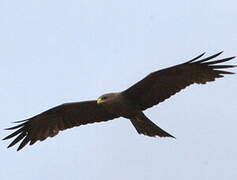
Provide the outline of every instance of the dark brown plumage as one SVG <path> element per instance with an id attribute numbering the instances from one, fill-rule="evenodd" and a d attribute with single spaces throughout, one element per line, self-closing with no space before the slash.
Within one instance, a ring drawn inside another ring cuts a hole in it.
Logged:
<path id="1" fill-rule="evenodd" d="M 147 118 L 142 111 L 155 105 L 158 104 L 188 86 L 195 83 L 200 84 L 204 84 L 208 82 L 213 81 L 217 78 L 221 78 L 225 74 L 234 74 L 231 72 L 221 70 L 223 69 L 237 67 L 233 65 L 217 65 L 219 64 L 233 59 L 234 57 L 225 58 L 220 60 L 210 61 L 220 55 L 222 51 L 212 56 L 199 60 L 204 54 L 204 53 L 189 61 L 175 66 L 151 73 L 145 78 L 123 92 L 106 94 L 102 96 L 96 101 L 90 101 L 64 104 L 53 108 L 31 118 L 20 122 L 22 124 L 6 129 L 9 130 L 17 130 L 3 139 L 5 140 L 17 136 L 8 147 L 10 147 L 21 141 L 21 142 L 17 150 L 21 149 L 28 143 L 33 144 L 38 140 L 42 141 L 49 137 L 53 137 L 59 133 L 57 132 L 70 128 L 91 123 L 111 120 L 120 117 L 124 117 L 130 120 L 139 134 L 143 134 L 149 136 L 174 137 L 163 130 Z"/>
<path id="2" fill-rule="evenodd" d="M 231 68 L 236 66 L 228 65 L 217 65 L 217 64 L 225 62 L 235 58 L 235 57 L 224 58 L 224 59 L 213 61 L 208 61 L 218 56 L 223 52 L 221 52 L 211 56 L 198 61 L 194 61 L 202 57 L 204 53 L 193 59 L 187 62 L 168 68 L 157 71 L 152 73 L 134 85 L 123 92 L 123 94 L 133 102 L 139 106 L 142 111 L 153 106 L 161 102 L 185 88 L 190 85 L 195 83 L 200 84 L 204 84 L 213 81 L 217 78 L 221 78 L 225 74 L 233 74 L 235 73 L 219 70 L 222 69 Z"/>

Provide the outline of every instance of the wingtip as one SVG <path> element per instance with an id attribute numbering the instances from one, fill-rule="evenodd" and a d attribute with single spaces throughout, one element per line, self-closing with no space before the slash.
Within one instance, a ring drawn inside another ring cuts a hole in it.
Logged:
<path id="1" fill-rule="evenodd" d="M 17 148 L 17 152 L 19 152 L 23 147 L 18 146 L 20 147 Z"/>
<path id="2" fill-rule="evenodd" d="M 11 122 L 14 123 L 19 123 L 27 121 L 29 119 L 24 119 L 26 120 L 22 120 Z"/>
<path id="3" fill-rule="evenodd" d="M 234 72 L 230 72 L 229 70 L 228 74 L 237 74 Z"/>
<path id="4" fill-rule="evenodd" d="M 17 142 L 14 142 L 14 141 L 8 145 L 7 148 L 9 148 L 15 145 Z"/>
<path id="5" fill-rule="evenodd" d="M 225 59 L 228 59 L 228 61 L 233 59 L 237 57 L 236 56 L 232 56 Z"/>
<path id="6" fill-rule="evenodd" d="M 202 56 L 206 54 L 206 52 L 204 52 L 199 56 Z"/>
<path id="7" fill-rule="evenodd" d="M 185 63 L 190 63 L 200 58 L 206 54 L 206 52 L 203 52 L 203 53 L 199 55 L 188 61 Z"/>
<path id="8" fill-rule="evenodd" d="M 25 125 L 26 124 L 21 124 L 13 127 L 7 128 L 3 129 L 5 130 L 13 130 L 21 127 Z"/>
<path id="9" fill-rule="evenodd" d="M 205 52 L 204 52 L 197 57 L 194 59 L 196 60 L 202 57 L 207 53 Z"/>
<path id="10" fill-rule="evenodd" d="M 9 134 L 8 136 L 5 137 L 1 140 L 6 140 L 11 138 Z"/>
<path id="11" fill-rule="evenodd" d="M 10 144 L 6 147 L 9 148 L 13 146 L 14 145 Z"/>
<path id="12" fill-rule="evenodd" d="M 5 130 L 12 130 L 12 128 L 4 128 L 6 129 L 2 129 Z"/>
<path id="13" fill-rule="evenodd" d="M 213 55 L 213 59 L 214 58 L 224 53 L 224 51 L 220 51 L 220 52 Z"/>
<path id="14" fill-rule="evenodd" d="M 214 56 L 216 57 L 224 53 L 224 51 L 221 51 L 213 55 Z"/>
<path id="15" fill-rule="evenodd" d="M 205 55 L 207 53 L 205 52 L 202 53 L 197 57 L 201 57 Z"/>
<path id="16" fill-rule="evenodd" d="M 223 50 L 218 53 L 221 54 L 225 52 Z"/>

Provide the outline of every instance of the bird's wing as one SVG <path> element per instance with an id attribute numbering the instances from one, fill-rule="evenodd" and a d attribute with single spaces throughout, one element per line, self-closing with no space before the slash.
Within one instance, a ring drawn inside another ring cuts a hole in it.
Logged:
<path id="1" fill-rule="evenodd" d="M 102 106 L 98 105 L 96 101 L 84 101 L 86 102 L 69 103 L 58 106 L 48 110 L 36 116 L 29 119 L 22 121 L 17 121 L 22 123 L 6 130 L 11 130 L 16 129 L 16 131 L 11 134 L 3 139 L 4 140 L 17 136 L 8 147 L 10 147 L 21 141 L 21 143 L 17 150 L 19 150 L 25 146 L 29 141 L 31 146 L 33 144 L 38 140 L 43 141 L 48 137 L 52 137 L 58 134 L 58 132 L 63 130 L 77 126 L 83 125 L 96 122 L 106 121 L 119 117 L 106 111 Z"/>
<path id="2" fill-rule="evenodd" d="M 230 60 L 236 57 L 231 57 L 218 60 L 210 61 L 210 60 L 215 58 L 223 52 L 221 52 L 212 56 L 199 60 L 205 53 L 202 54 L 187 62 L 168 68 L 157 71 L 150 74 L 142 80 L 132 86 L 121 93 L 135 104 L 142 110 L 149 108 L 163 101 L 188 86 L 195 83 L 200 84 L 204 84 L 208 82 L 213 81 L 217 78 L 221 78 L 225 74 L 233 74 L 235 73 L 221 70 L 228 68 L 237 67 L 232 65 L 217 65 Z"/>

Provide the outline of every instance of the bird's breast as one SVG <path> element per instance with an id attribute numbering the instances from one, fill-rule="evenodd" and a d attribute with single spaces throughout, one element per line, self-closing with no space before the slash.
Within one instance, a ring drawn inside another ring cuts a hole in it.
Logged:
<path id="1" fill-rule="evenodd" d="M 120 98 L 110 101 L 106 102 L 103 104 L 107 111 L 108 111 L 119 116 L 121 116 L 127 118 L 131 117 L 131 116 L 136 110 L 132 104 L 127 100 L 124 98 Z"/>

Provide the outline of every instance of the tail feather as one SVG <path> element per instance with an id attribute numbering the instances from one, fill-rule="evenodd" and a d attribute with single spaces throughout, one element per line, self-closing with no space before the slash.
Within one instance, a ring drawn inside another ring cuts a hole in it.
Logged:
<path id="1" fill-rule="evenodd" d="M 136 129 L 139 134 L 142 134 L 153 137 L 157 136 L 164 137 L 170 137 L 175 138 L 175 137 L 171 135 L 159 127 L 145 116 L 144 114 L 140 115 L 139 115 L 134 118 L 130 119 L 133 125 Z"/>

